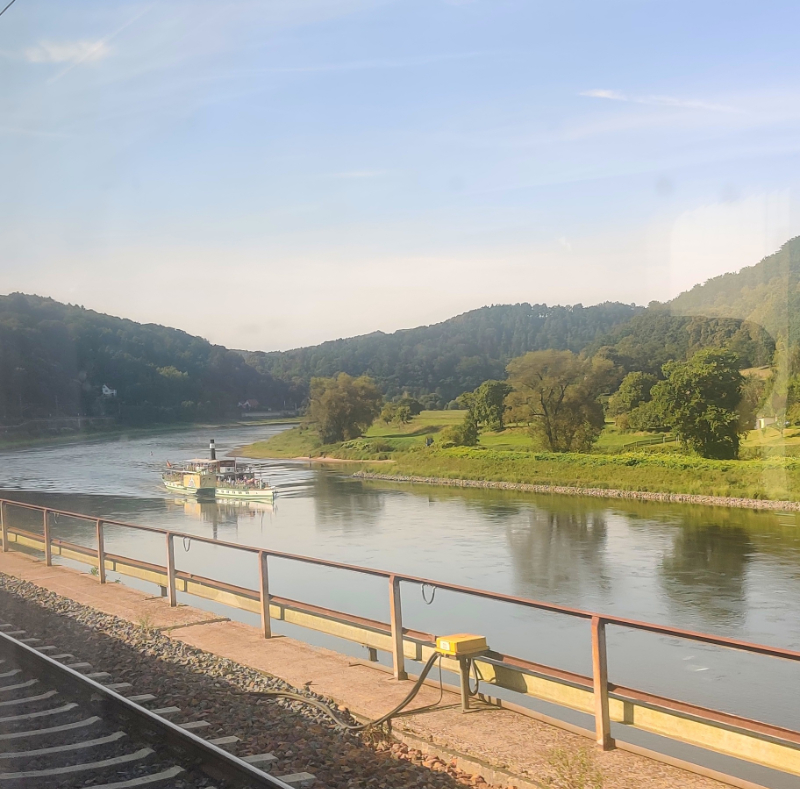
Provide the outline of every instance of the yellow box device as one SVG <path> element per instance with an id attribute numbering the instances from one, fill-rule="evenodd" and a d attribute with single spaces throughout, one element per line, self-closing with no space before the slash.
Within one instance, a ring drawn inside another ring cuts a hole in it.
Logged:
<path id="1" fill-rule="evenodd" d="M 489 648 L 485 637 L 472 634 L 455 634 L 446 636 L 437 637 L 436 642 L 437 651 L 441 654 L 456 657 L 464 657 L 474 655 L 485 651 Z"/>

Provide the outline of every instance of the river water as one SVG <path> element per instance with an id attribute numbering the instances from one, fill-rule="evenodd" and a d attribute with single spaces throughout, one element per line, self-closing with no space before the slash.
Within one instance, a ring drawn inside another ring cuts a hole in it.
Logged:
<path id="1" fill-rule="evenodd" d="M 0 453 L 0 487 L 5 497 L 198 535 L 385 569 L 602 612 L 800 650 L 800 534 L 796 515 L 715 508 L 360 482 L 337 470 L 319 470 L 293 462 L 271 461 L 271 482 L 280 490 L 274 507 L 205 503 L 175 498 L 162 489 L 158 475 L 164 463 L 204 454 L 210 431 L 192 431 L 11 451 Z M 609 672 L 613 682 L 800 729 L 800 713 L 794 699 L 800 672 L 790 663 L 610 627 L 609 632 Z M 585 674 L 591 673 L 589 625 L 561 617 L 438 591 L 430 606 L 423 600 L 418 586 L 403 587 L 404 625 L 436 633 L 467 631 L 486 634 L 492 649 Z M 388 597 L 385 581 L 276 560 L 270 566 L 271 593 L 388 621 Z M 178 567 L 257 588 L 255 559 L 186 540 L 177 542 Z M 107 529 L 107 551 L 164 563 L 164 541 L 144 533 Z M 220 455 L 284 428 L 275 426 L 214 430 Z M 92 528 L 62 519 L 53 526 L 54 534 L 93 546 Z M 290 634 L 364 656 L 360 646 L 332 642 L 296 628 Z"/>

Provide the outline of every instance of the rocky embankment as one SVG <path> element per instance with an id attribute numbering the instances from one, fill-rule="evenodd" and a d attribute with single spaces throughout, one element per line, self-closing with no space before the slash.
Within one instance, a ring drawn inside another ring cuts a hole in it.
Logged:
<path id="1" fill-rule="evenodd" d="M 546 494 L 551 494 L 670 503 L 696 504 L 723 507 L 778 511 L 800 511 L 800 502 L 698 495 L 694 494 L 666 493 L 599 488 L 590 488 L 484 480 L 452 479 L 448 478 L 381 474 L 370 472 L 356 472 L 353 476 L 361 479 L 467 488 L 491 489 Z"/>

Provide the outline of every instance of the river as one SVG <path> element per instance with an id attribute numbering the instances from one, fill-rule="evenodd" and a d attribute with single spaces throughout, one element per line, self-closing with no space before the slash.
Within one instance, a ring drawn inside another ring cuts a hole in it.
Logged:
<path id="1" fill-rule="evenodd" d="M 4 497 L 183 532 L 412 574 L 612 614 L 800 650 L 800 534 L 796 514 L 404 485 L 353 480 L 340 470 L 319 470 L 294 462 L 271 461 L 271 480 L 279 492 L 274 508 L 186 501 L 167 494 L 158 480 L 163 463 L 204 454 L 211 434 L 207 429 L 0 452 L 0 485 Z M 789 663 L 651 635 L 609 628 L 609 672 L 613 682 L 800 729 L 800 713 L 788 688 L 796 688 L 800 672 Z M 436 633 L 467 631 L 485 634 L 495 650 L 586 674 L 591 673 L 588 624 L 439 591 L 429 606 L 416 586 L 403 588 L 404 625 Z M 271 566 L 271 593 L 388 621 L 386 582 L 277 560 Z M 185 540 L 177 542 L 177 566 L 257 588 L 255 560 Z M 106 550 L 163 563 L 163 542 L 145 533 L 107 529 Z M 213 434 L 221 455 L 284 428 L 276 426 L 216 429 Z M 74 522 L 56 521 L 54 535 L 93 545 L 93 530 Z M 363 649 L 288 627 L 284 632 L 365 656 Z"/>

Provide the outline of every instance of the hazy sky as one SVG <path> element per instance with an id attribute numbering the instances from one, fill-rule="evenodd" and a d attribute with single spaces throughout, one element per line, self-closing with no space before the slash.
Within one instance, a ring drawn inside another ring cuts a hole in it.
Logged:
<path id="1" fill-rule="evenodd" d="M 173 325 L 236 348 L 281 349 L 379 329 L 386 331 L 436 321 L 484 304 L 526 301 L 556 303 L 662 300 L 715 274 L 752 264 L 800 231 L 796 194 L 800 183 L 800 4 L 765 0 L 598 0 L 547 2 L 531 0 L 161 0 L 157 2 L 18 0 L 0 19 L 0 292 L 33 292 L 139 320 Z"/>

